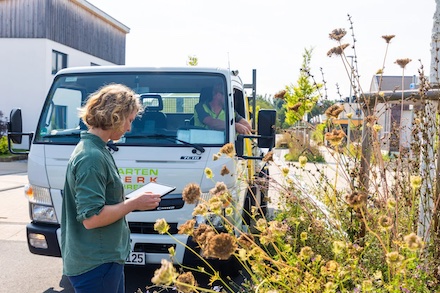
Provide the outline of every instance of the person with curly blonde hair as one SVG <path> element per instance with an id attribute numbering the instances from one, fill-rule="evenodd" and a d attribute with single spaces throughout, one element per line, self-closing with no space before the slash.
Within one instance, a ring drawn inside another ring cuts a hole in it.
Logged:
<path id="1" fill-rule="evenodd" d="M 106 146 L 107 142 L 111 140 L 119 140 L 125 132 L 130 131 L 132 122 L 142 110 L 139 99 L 131 89 L 121 84 L 111 84 L 101 88 L 90 96 L 86 103 L 80 110 L 80 117 L 89 129 L 81 133 L 81 139 L 71 155 L 67 169 L 63 195 L 61 229 L 61 247 L 63 262 L 63 273 L 68 277 L 76 292 L 108 292 L 121 293 L 125 291 L 124 284 L 124 263 L 130 251 L 130 232 L 125 216 L 132 211 L 155 209 L 159 204 L 160 198 L 159 194 L 146 193 L 125 200 L 123 184 L 112 156 Z"/>

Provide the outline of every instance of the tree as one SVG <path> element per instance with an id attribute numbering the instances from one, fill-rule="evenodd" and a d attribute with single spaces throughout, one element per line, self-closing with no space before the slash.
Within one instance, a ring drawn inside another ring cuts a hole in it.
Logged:
<path id="1" fill-rule="evenodd" d="M 303 61 L 296 87 L 295 85 L 286 86 L 286 90 L 284 97 L 285 102 L 284 107 L 286 110 L 286 122 L 290 125 L 292 125 L 298 121 L 302 120 L 303 116 L 311 111 L 319 99 L 319 95 L 318 91 L 323 85 L 311 82 L 310 69 L 310 62 L 313 49 L 305 49 L 303 56 Z"/>

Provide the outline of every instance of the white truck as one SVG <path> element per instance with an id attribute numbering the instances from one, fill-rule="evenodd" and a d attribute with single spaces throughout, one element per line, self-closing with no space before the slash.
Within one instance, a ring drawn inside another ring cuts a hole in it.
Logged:
<path id="1" fill-rule="evenodd" d="M 262 110 L 257 114 L 250 111 L 255 109 L 255 88 L 256 71 L 253 70 L 253 84 L 243 84 L 236 71 L 216 68 L 183 67 L 179 68 L 147 68 L 118 66 L 73 68 L 61 70 L 55 77 L 43 106 L 35 133 L 23 133 L 21 109 L 12 109 L 8 129 L 8 140 L 12 153 L 18 153 L 13 147 L 22 142 L 23 136 L 29 136 L 28 161 L 28 173 L 29 185 L 24 189 L 29 202 L 31 222 L 27 226 L 28 249 L 34 254 L 60 256 L 60 230 L 61 206 L 66 168 L 70 156 L 79 139 L 79 133 L 87 129 L 78 117 L 77 110 L 85 102 L 89 95 L 105 84 L 121 83 L 130 87 L 138 94 L 145 109 L 144 114 L 133 122 L 132 130 L 119 140 L 108 144 L 108 149 L 113 155 L 127 194 L 152 181 L 177 187 L 175 191 L 163 197 L 158 208 L 152 211 L 138 211 L 128 214 L 127 218 L 131 232 L 131 252 L 127 260 L 128 265 L 160 264 L 162 258 L 169 258 L 168 249 L 174 246 L 176 262 L 185 263 L 194 256 L 180 242 L 195 247 L 189 236 L 177 234 L 178 227 L 192 217 L 194 205 L 184 203 L 181 192 L 188 183 L 198 183 L 205 197 L 209 197 L 209 190 L 214 187 L 216 181 L 223 181 L 232 192 L 237 229 L 245 229 L 246 222 L 240 220 L 253 205 L 260 205 L 264 211 L 267 186 L 256 183 L 268 174 L 261 157 L 274 146 L 276 112 L 272 110 Z M 215 84 L 224 87 L 226 115 L 224 131 L 206 129 L 193 125 L 194 106 L 205 99 Z M 236 111 L 255 126 L 256 117 L 258 134 L 247 136 L 239 135 L 235 132 L 234 117 Z M 217 160 L 212 159 L 226 143 L 234 143 L 237 154 L 234 158 L 223 156 Z M 158 234 L 153 228 L 155 220 L 163 217 L 169 223 L 171 236 Z M 205 176 L 204 168 L 211 168 L 214 181 Z M 224 177 L 219 174 L 224 165 L 231 172 Z M 252 89 L 252 95 L 249 99 L 245 93 L 245 88 Z"/>

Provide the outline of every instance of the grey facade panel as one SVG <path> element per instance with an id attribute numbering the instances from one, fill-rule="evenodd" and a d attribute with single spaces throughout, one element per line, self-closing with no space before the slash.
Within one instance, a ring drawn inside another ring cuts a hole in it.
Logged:
<path id="1" fill-rule="evenodd" d="M 90 11 L 85 9 L 74 1 L 68 0 L 0 0 L 0 38 L 46 38 L 70 47 L 116 64 L 125 64 L 126 33 L 109 22 Z"/>

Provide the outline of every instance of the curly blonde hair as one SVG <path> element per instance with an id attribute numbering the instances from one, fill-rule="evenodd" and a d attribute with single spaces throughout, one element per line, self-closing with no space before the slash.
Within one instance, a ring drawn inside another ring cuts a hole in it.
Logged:
<path id="1" fill-rule="evenodd" d="M 139 116 L 143 110 L 142 106 L 134 91 L 122 84 L 110 84 L 102 87 L 90 95 L 86 103 L 79 111 L 79 116 L 87 126 L 89 128 L 99 128 L 105 130 L 111 129 L 118 130 L 122 128 L 128 116 L 135 111 L 136 111 Z"/>

